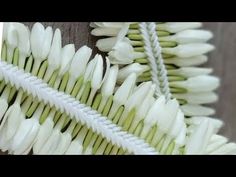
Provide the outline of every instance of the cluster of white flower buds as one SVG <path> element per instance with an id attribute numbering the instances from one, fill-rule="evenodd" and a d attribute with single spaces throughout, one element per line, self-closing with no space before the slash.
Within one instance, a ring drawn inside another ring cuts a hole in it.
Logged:
<path id="1" fill-rule="evenodd" d="M 3 42 L 1 57 L 2 60 L 19 67 L 41 79 L 51 87 L 70 95 L 112 121 L 126 131 L 143 139 L 160 154 L 182 154 L 203 153 L 210 154 L 231 154 L 236 152 L 236 145 L 232 143 L 227 143 L 227 139 L 216 134 L 222 125 L 221 121 L 204 116 L 209 116 L 209 110 L 205 115 L 192 114 L 200 109 L 198 104 L 207 103 L 216 99 L 212 92 L 218 85 L 218 79 L 207 75 L 211 71 L 190 66 L 196 65 L 198 58 L 204 58 L 203 54 L 212 49 L 210 44 L 191 44 L 195 42 L 205 42 L 211 37 L 211 33 L 202 31 L 195 32 L 187 29 L 198 27 L 199 23 L 182 24 L 164 23 L 159 24 L 157 31 L 162 37 L 163 45 L 171 46 L 174 42 L 177 46 L 163 48 L 163 55 L 179 55 L 179 57 L 166 59 L 165 65 L 170 67 L 177 66 L 168 70 L 168 76 L 183 77 L 181 81 L 175 79 L 169 84 L 177 92 L 172 94 L 175 98 L 168 100 L 163 96 L 157 98 L 154 93 L 157 86 L 150 80 L 142 80 L 143 74 L 149 77 L 150 67 L 137 61 L 145 61 L 145 54 L 139 45 L 140 41 L 133 40 L 129 35 L 135 38 L 141 38 L 135 23 L 91 23 L 95 28 L 91 33 L 98 35 L 114 36 L 98 43 L 99 48 L 110 53 L 105 60 L 98 54 L 92 57 L 92 50 L 85 45 L 76 51 L 73 44 L 62 46 L 61 31 L 57 28 L 54 33 L 51 27 L 44 28 L 43 24 L 35 23 L 30 31 L 23 23 L 4 23 Z M 31 151 L 35 154 L 126 154 L 130 153 L 78 122 L 73 118 L 39 101 L 21 89 L 17 89 L 8 84 L 1 77 L 0 84 L 0 149 L 11 154 L 27 154 Z M 187 67 L 183 67 L 183 60 L 192 60 Z M 187 104 L 180 104 L 179 99 L 187 100 Z M 186 119 L 186 115 L 194 117 Z M 187 54 L 194 52 L 194 56 Z M 121 63 L 123 58 L 126 63 Z M 186 112 L 192 113 L 187 115 Z"/>

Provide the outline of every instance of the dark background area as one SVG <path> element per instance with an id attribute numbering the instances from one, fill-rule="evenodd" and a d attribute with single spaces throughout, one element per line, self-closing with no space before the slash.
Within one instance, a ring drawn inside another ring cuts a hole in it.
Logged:
<path id="1" fill-rule="evenodd" d="M 215 70 L 213 74 L 221 78 L 221 85 L 217 92 L 218 92 L 219 96 L 219 100 L 216 104 L 212 105 L 216 110 L 216 115 L 214 116 L 223 120 L 225 124 L 220 133 L 228 138 L 232 141 L 236 142 L 236 116 L 235 118 L 236 110 L 236 81 L 235 83 L 236 75 L 236 32 L 236 23 L 231 23 L 208 22 L 203 24 L 203 28 L 210 30 L 214 33 L 214 38 L 209 42 L 215 45 L 216 49 L 209 54 L 209 60 L 207 64 L 204 65 L 207 67 L 211 67 Z M 46 23 L 42 23 L 46 26 L 53 26 L 54 29 L 58 28 L 62 30 L 63 45 L 70 43 L 74 43 L 77 49 L 83 45 L 87 45 L 92 48 L 94 53 L 98 52 L 95 46 L 96 38 L 90 35 L 90 30 L 89 23 L 83 22 L 48 22 Z M 24 23 L 30 26 L 34 23 Z"/>

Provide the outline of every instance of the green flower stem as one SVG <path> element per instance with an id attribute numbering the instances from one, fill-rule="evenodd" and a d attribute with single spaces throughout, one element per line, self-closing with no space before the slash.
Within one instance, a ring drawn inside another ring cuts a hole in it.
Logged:
<path id="1" fill-rule="evenodd" d="M 111 95 L 108 99 L 107 104 L 106 104 L 104 109 L 103 110 L 102 114 L 107 116 L 109 112 L 112 105 L 113 99 L 113 95 Z"/>
<path id="2" fill-rule="evenodd" d="M 49 86 L 52 87 L 54 86 L 52 85 L 54 85 L 58 75 L 59 70 L 58 70 L 54 71 L 54 72 L 51 77 L 48 83 Z"/>
<path id="3" fill-rule="evenodd" d="M 169 82 L 176 81 L 182 81 L 186 80 L 186 78 L 181 76 L 168 76 L 168 78 Z"/>
<path id="4" fill-rule="evenodd" d="M 54 106 L 52 109 L 51 109 L 49 105 L 45 105 L 47 106 L 45 107 L 41 116 L 39 120 L 40 124 L 43 124 L 47 117 L 50 113 L 50 112 L 55 111 L 56 111 Z"/>
<path id="5" fill-rule="evenodd" d="M 149 143 L 151 143 L 153 139 L 155 134 L 156 134 L 157 130 L 157 125 L 154 125 L 154 127 L 153 125 L 145 138 L 147 143 L 151 144 Z"/>
<path id="6" fill-rule="evenodd" d="M 132 31 L 130 27 L 130 30 L 128 32 L 128 37 L 131 35 L 136 35 L 138 36 L 135 38 L 133 37 L 134 40 L 140 40 L 140 36 L 139 38 L 138 35 L 140 35 L 140 31 L 138 30 L 133 30 L 132 28 Z M 157 30 L 157 33 L 159 37 L 163 37 L 168 36 L 171 34 L 169 32 L 161 30 Z"/>
<path id="7" fill-rule="evenodd" d="M 112 121 L 113 123 L 117 123 L 122 115 L 124 111 L 124 106 L 120 106 L 115 115 L 113 119 L 112 117 Z"/>
<path id="8" fill-rule="evenodd" d="M 66 127 L 71 120 L 71 118 L 65 114 L 61 115 L 66 118 L 65 119 L 63 126 L 62 125 L 62 129 L 64 129 Z"/>
<path id="9" fill-rule="evenodd" d="M 163 59 L 166 59 L 175 57 L 175 55 L 171 54 L 162 53 Z"/>
<path id="10" fill-rule="evenodd" d="M 77 124 L 77 121 L 74 119 L 72 119 L 69 126 L 66 131 L 67 132 L 71 135 L 74 129 Z M 69 118 L 69 120 L 70 120 L 70 119 Z"/>
<path id="11" fill-rule="evenodd" d="M 91 106 L 93 102 L 93 100 L 97 91 L 98 90 L 91 87 L 91 89 L 90 93 L 88 97 L 88 99 L 86 103 L 86 105 Z"/>
<path id="12" fill-rule="evenodd" d="M 142 42 L 143 38 L 142 35 L 135 35 L 131 34 L 133 35 L 128 35 L 128 37 L 130 40 L 131 44 L 134 48 L 139 47 L 144 47 L 144 43 Z M 173 41 L 160 41 L 160 46 L 164 48 L 172 48 L 177 46 L 178 44 L 177 42 Z"/>
<path id="13" fill-rule="evenodd" d="M 171 90 L 172 94 L 177 93 L 187 93 L 187 90 L 183 88 L 176 88 L 170 87 L 170 92 Z"/>
<path id="14" fill-rule="evenodd" d="M 183 105 L 189 103 L 185 100 L 181 99 L 177 99 L 180 105 Z M 174 95 L 173 96 L 175 99 Z"/>
<path id="15" fill-rule="evenodd" d="M 30 72 L 33 64 L 33 59 L 32 54 L 27 60 L 25 68 L 25 72 Z"/>
<path id="16" fill-rule="evenodd" d="M 164 153 L 164 154 L 169 155 L 171 155 L 173 152 L 175 146 L 175 142 L 172 140 L 168 147 Z"/>
<path id="17" fill-rule="evenodd" d="M 34 58 L 34 62 L 32 70 L 32 74 L 36 76 L 37 76 L 41 63 L 39 60 L 35 60 Z"/>
<path id="18" fill-rule="evenodd" d="M 80 76 L 77 80 L 77 81 L 72 91 L 71 95 L 74 97 L 77 97 L 75 96 L 79 94 L 78 93 L 80 90 L 82 86 L 84 77 L 82 76 Z"/>
<path id="19" fill-rule="evenodd" d="M 2 61 L 6 61 L 7 57 L 7 46 L 4 40 L 2 47 L 1 59 Z"/>
<path id="20" fill-rule="evenodd" d="M 136 52 L 140 52 L 144 53 L 145 51 L 144 47 L 134 47 L 134 51 Z"/>
<path id="21" fill-rule="evenodd" d="M 141 74 L 140 77 L 151 77 L 151 73 L 150 70 L 148 71 L 146 71 Z"/>
<path id="22" fill-rule="evenodd" d="M 90 92 L 91 86 L 91 82 L 89 81 L 85 84 L 85 88 L 82 95 L 81 99 L 81 103 L 84 103 L 85 104 L 88 98 Z"/>
<path id="23" fill-rule="evenodd" d="M 168 72 L 168 70 L 176 69 L 176 66 L 168 64 L 165 64 L 165 66 Z"/>
<path id="24" fill-rule="evenodd" d="M 122 126 L 124 131 L 128 131 L 131 125 L 136 114 L 136 110 L 134 107 L 129 113 L 127 117 L 124 121 L 123 125 Z"/>
<path id="25" fill-rule="evenodd" d="M 165 141 L 166 135 L 164 135 L 161 139 L 159 143 L 157 144 L 156 148 L 158 152 L 160 152 Z"/>
<path id="26" fill-rule="evenodd" d="M 165 153 L 168 147 L 171 143 L 173 139 L 173 138 L 167 135 L 166 135 L 162 146 L 160 150 L 161 155 L 162 154 L 166 154 Z"/>
<path id="27" fill-rule="evenodd" d="M 14 51 L 13 60 L 13 65 L 17 66 L 18 65 L 19 55 L 19 50 L 17 47 Z"/>
<path id="28" fill-rule="evenodd" d="M 66 72 L 63 77 L 59 88 L 59 91 L 63 91 L 62 92 L 65 90 L 69 77 L 69 72 Z"/>
<path id="29" fill-rule="evenodd" d="M 29 109 L 29 106 L 30 108 L 32 101 L 33 103 L 33 96 L 31 95 L 29 95 L 24 101 L 22 104 L 22 109 L 25 114 L 26 114 Z"/>
<path id="30" fill-rule="evenodd" d="M 53 119 L 54 123 L 58 122 L 59 119 L 62 115 L 62 113 L 58 111 L 57 111 Z"/>
<path id="31" fill-rule="evenodd" d="M 75 138 L 82 127 L 83 126 L 79 123 L 77 123 L 72 133 L 72 139 L 74 139 Z"/>
<path id="32" fill-rule="evenodd" d="M 134 62 L 137 63 L 144 64 L 148 64 L 148 60 L 145 58 L 137 58 L 139 59 L 135 59 Z"/>
<path id="33" fill-rule="evenodd" d="M 151 77 L 138 77 L 137 80 L 137 82 L 146 82 L 151 80 Z"/>
<path id="34" fill-rule="evenodd" d="M 6 84 L 4 80 L 2 80 L 0 86 L 0 94 L 4 88 Z"/>
<path id="35" fill-rule="evenodd" d="M 47 60 L 46 59 L 47 67 L 46 71 L 44 75 L 44 80 L 45 82 L 49 82 L 49 81 L 53 74 L 57 69 L 54 68 L 50 65 L 49 65 Z"/>
<path id="36" fill-rule="evenodd" d="M 45 60 L 40 67 L 37 77 L 40 79 L 43 79 L 44 77 L 44 75 L 46 71 L 48 64 L 47 60 Z"/>
<path id="37" fill-rule="evenodd" d="M 151 146 L 156 147 L 157 147 L 157 146 L 160 142 L 161 140 L 164 136 L 165 135 L 161 130 L 157 129 L 156 134 L 155 134 L 153 139 L 151 143 Z"/>

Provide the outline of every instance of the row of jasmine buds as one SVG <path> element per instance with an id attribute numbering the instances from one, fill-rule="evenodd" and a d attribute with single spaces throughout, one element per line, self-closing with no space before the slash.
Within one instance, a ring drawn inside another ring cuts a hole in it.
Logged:
<path id="1" fill-rule="evenodd" d="M 207 57 L 206 54 L 214 49 L 214 47 L 206 42 L 213 37 L 211 32 L 197 28 L 201 27 L 201 23 L 191 22 L 182 23 L 172 22 L 164 22 L 162 23 L 156 23 L 156 31 L 162 52 L 163 62 L 167 71 L 169 86 L 172 96 L 178 100 L 181 105 L 182 110 L 186 116 L 209 116 L 215 113 L 213 109 L 205 106 L 205 104 L 211 103 L 217 101 L 218 97 L 213 91 L 219 86 L 219 78 L 209 75 L 212 71 L 212 69 L 199 66 L 207 61 Z M 145 44 L 143 36 L 140 30 L 139 23 L 111 23 L 95 22 L 90 25 L 94 28 L 91 33 L 96 36 L 104 36 L 108 37 L 97 40 L 96 46 L 102 51 L 108 53 L 108 57 L 112 64 L 117 64 L 121 65 L 118 75 L 118 81 L 122 82 L 129 74 L 133 72 L 137 74 L 138 78 L 137 81 L 140 82 L 148 81 L 152 80 L 151 74 L 152 68 L 145 52 Z"/>
<path id="2" fill-rule="evenodd" d="M 148 142 L 152 143 L 154 147 L 162 153 L 179 153 L 179 147 L 183 146 L 185 137 L 186 128 L 181 111 L 178 111 L 178 103 L 174 100 L 166 102 L 163 96 L 156 100 L 153 95 L 156 86 L 147 81 L 136 88 L 135 83 L 137 78 L 136 74 L 130 74 L 120 86 L 115 88 L 118 74 L 118 66 L 116 65 L 109 67 L 109 60 L 103 61 L 101 56 L 97 55 L 89 62 L 91 55 L 91 50 L 87 47 L 82 47 L 76 53 L 73 45 L 69 44 L 62 48 L 61 43 L 61 34 L 59 28 L 55 32 L 53 36 L 51 27 L 45 29 L 41 24 L 36 23 L 29 34 L 24 38 L 25 42 L 16 41 L 17 45 L 11 45 L 10 40 L 17 29 L 18 25 L 30 32 L 23 24 L 11 23 L 6 27 L 14 30 L 5 32 L 10 39 L 5 35 L 2 55 L 2 59 L 16 65 L 21 64 L 25 71 L 30 72 L 45 81 L 52 87 L 69 94 L 106 116 L 114 122 L 121 126 L 126 130 L 144 138 Z M 0 141 L 0 148 L 4 151 L 8 150 L 10 153 L 19 154 L 26 154 L 32 149 L 34 154 L 81 154 L 116 153 L 124 151 L 111 144 L 88 128 L 82 125 L 66 115 L 57 111 L 49 106 L 39 102 L 32 97 L 7 85 L 2 80 L 3 86 L 1 97 L 7 104 L 5 112 L 2 116 L 0 135 L 2 137 Z M 30 44 L 31 52 L 23 58 L 24 62 L 19 62 L 20 48 L 28 41 Z M 106 68 L 105 75 L 103 72 L 105 62 Z M 16 39 L 20 39 L 21 33 L 19 33 Z M 5 94 L 6 90 L 10 89 L 9 93 Z M 174 132 L 171 127 L 176 127 Z M 157 112 L 161 115 L 156 117 Z M 148 98 L 144 97 L 149 94 Z M 160 105 L 161 109 L 157 109 Z"/>

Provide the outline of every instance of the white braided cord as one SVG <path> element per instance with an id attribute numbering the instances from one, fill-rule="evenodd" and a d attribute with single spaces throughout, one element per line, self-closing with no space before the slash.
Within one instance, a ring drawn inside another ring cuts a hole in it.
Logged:
<path id="1" fill-rule="evenodd" d="M 17 67 L 2 61 L 0 61 L 0 78 L 4 79 L 6 83 L 10 83 L 11 85 L 16 87 L 17 89 L 22 88 L 26 92 L 38 98 L 38 100 L 55 107 L 56 109 L 66 113 L 71 117 L 75 117 L 77 121 L 79 121 L 83 124 L 85 124 L 88 128 L 92 128 L 93 131 L 100 134 L 112 143 L 124 149 L 135 154 L 157 154 L 154 148 L 150 147 L 150 145 L 144 142 L 144 140 L 137 137 L 133 135 L 121 130 L 122 128 L 113 123 L 108 119 L 106 117 L 102 116 L 96 111 L 85 105 L 76 100 L 69 95 L 58 91 L 50 87 L 40 79 L 36 77 L 31 75 L 30 73 L 26 73 L 22 70 Z"/>
<path id="2" fill-rule="evenodd" d="M 141 22 L 143 23 L 139 23 L 140 30 L 143 36 L 143 38 L 145 46 L 145 52 L 147 56 L 151 70 L 152 80 L 157 86 L 156 93 L 155 91 L 156 96 L 158 96 L 163 93 L 168 101 L 171 97 L 171 93 L 169 88 L 169 84 L 167 75 L 167 71 L 165 67 L 162 55 L 162 49 L 159 42 L 158 37 L 156 30 L 157 25 L 153 22 Z"/>

